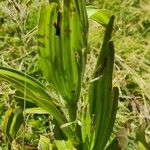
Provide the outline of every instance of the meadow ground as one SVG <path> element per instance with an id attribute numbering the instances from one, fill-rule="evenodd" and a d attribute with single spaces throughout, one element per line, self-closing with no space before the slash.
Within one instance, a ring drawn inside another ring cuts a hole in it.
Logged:
<path id="1" fill-rule="evenodd" d="M 120 91 L 119 102 L 116 124 L 114 132 L 120 133 L 123 127 L 127 126 L 129 142 L 127 150 L 132 150 L 136 149 L 136 132 L 143 127 L 145 130 L 146 139 L 150 142 L 150 76 L 150 15 L 149 11 L 150 5 L 150 0 L 116 0 L 112 1 L 106 0 L 102 0 L 99 2 L 95 0 L 94 5 L 100 8 L 111 10 L 116 17 L 113 39 L 114 40 L 116 53 L 115 58 L 114 78 L 113 82 L 114 86 L 118 86 Z M 18 70 L 23 71 L 44 82 L 38 63 L 38 51 L 36 38 L 39 4 L 38 0 L 26 4 L 24 3 L 20 4 L 21 9 L 16 9 L 18 8 L 9 2 L 11 1 L 2 0 L 0 3 L 0 66 L 12 67 Z M 85 76 L 88 80 L 91 74 L 102 39 L 104 30 L 103 27 L 91 21 L 90 20 L 89 41 L 88 62 L 86 69 Z M 38 143 L 38 138 L 37 134 L 48 134 L 49 130 L 47 123 L 50 119 L 46 116 L 39 117 L 37 116 L 28 116 L 27 122 L 28 134 L 25 136 L 27 143 L 34 144 Z M 3 83 L 0 87 L 0 133 L 1 129 L 2 118 L 5 110 L 12 105 L 11 102 L 13 98 L 14 89 L 10 89 L 10 85 Z M 0 134 L 0 146 L 2 142 L 2 134 Z M 85 93 L 88 86 L 85 80 Z"/>

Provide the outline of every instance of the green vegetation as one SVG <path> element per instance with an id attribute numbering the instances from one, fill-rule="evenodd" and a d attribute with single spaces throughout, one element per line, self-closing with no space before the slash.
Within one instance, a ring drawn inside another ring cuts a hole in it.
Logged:
<path id="1" fill-rule="evenodd" d="M 38 14 L 41 3 L 37 1 L 22 1 L 21 3 L 14 0 L 9 1 L 0 1 L 0 45 L 0 65 L 2 66 L 0 70 L 1 77 L 0 96 L 0 149 L 6 147 L 5 138 L 9 148 L 9 143 L 13 140 L 12 149 L 36 149 L 37 145 L 48 147 L 50 142 L 60 149 L 66 149 L 61 145 L 65 145 L 72 150 L 72 143 L 78 149 L 86 149 L 91 145 L 95 149 L 103 149 L 110 135 L 113 124 L 113 116 L 111 126 L 108 126 L 110 119 L 106 117 L 104 111 L 115 116 L 115 107 L 111 114 L 111 110 L 107 112 L 108 108 L 107 102 L 100 107 L 99 101 L 94 98 L 96 94 L 96 89 L 100 88 L 102 93 L 108 97 L 112 94 L 105 94 L 108 90 L 101 88 L 108 84 L 111 88 L 111 69 L 102 73 L 99 79 L 95 72 L 93 82 L 91 79 L 95 66 L 103 65 L 103 60 L 105 55 L 109 58 L 111 66 L 113 63 L 113 55 L 108 54 L 108 49 L 113 47 L 111 41 L 108 45 L 102 44 L 104 31 L 108 39 L 111 31 L 107 33 L 109 27 L 109 31 L 112 26 L 107 27 L 106 33 L 104 27 L 106 27 L 111 13 L 116 16 L 114 30 L 113 40 L 115 44 L 115 73 L 113 76 L 113 87 L 119 87 L 119 99 L 117 117 L 111 138 L 108 143 L 111 144 L 105 149 L 117 149 L 112 147 L 118 143 L 122 149 L 132 150 L 137 149 L 149 149 L 150 145 L 150 128 L 149 124 L 150 116 L 149 112 L 150 98 L 150 87 L 149 83 L 150 67 L 150 46 L 149 42 L 150 38 L 150 32 L 149 9 L 150 3 L 147 1 L 129 0 L 121 2 L 116 0 L 111 2 L 106 0 L 98 1 L 99 0 L 92 1 L 92 5 L 106 10 L 99 11 L 105 14 L 105 19 L 94 17 L 89 20 L 89 35 L 88 40 L 87 63 L 85 68 L 84 63 L 84 51 L 80 51 L 86 44 L 87 32 L 85 27 L 84 37 L 80 36 L 80 29 L 75 31 L 80 21 L 76 22 L 72 19 L 72 30 L 77 33 L 72 42 L 72 47 L 78 47 L 78 54 L 66 53 L 72 60 L 63 58 L 63 63 L 57 58 L 58 62 L 54 61 L 54 66 L 50 66 L 46 60 L 47 56 L 46 49 L 41 45 L 45 42 L 40 35 L 45 32 L 42 28 L 45 21 L 43 16 L 38 34 L 37 35 Z M 83 122 L 91 124 L 90 120 L 90 115 L 84 120 L 85 111 L 88 115 L 87 107 L 88 99 L 92 100 L 90 114 L 101 114 L 102 124 L 99 117 L 95 118 L 97 128 L 93 129 L 94 137 L 90 139 L 93 143 L 88 144 L 90 136 L 89 125 L 83 131 Z M 61 64 L 68 68 L 68 73 L 61 71 Z M 6 124 L 7 121 L 9 126 L 5 126 L 5 135 L 2 131 L 2 124 Z M 23 125 L 17 123 L 17 118 L 25 120 Z M 62 41 L 68 43 L 64 33 L 61 35 Z M 73 59 L 74 54 L 78 56 L 78 66 Z M 57 34 L 64 31 L 59 31 L 58 22 L 52 27 L 58 27 Z M 52 34 L 48 34 L 49 38 L 54 39 L 53 31 L 51 29 Z M 39 41 L 40 51 L 39 56 L 38 53 L 37 39 Z M 94 7 L 88 6 L 87 12 L 91 9 L 98 10 Z M 54 51 L 50 51 L 60 56 L 66 56 Z M 64 17 L 66 26 L 69 19 Z M 59 41 L 56 36 L 55 42 L 58 42 L 57 46 L 59 46 Z M 74 14 L 74 18 L 79 19 L 77 14 Z M 56 7 L 54 4 L 52 8 L 56 12 Z M 3 67 L 12 68 L 19 70 L 6 69 Z M 68 79 L 68 83 L 62 81 L 66 78 Z M 53 60 L 52 56 L 48 55 L 49 59 Z M 90 88 L 90 97 L 87 96 Z M 75 137 L 70 136 L 72 131 Z M 19 125 L 13 130 L 15 124 Z M 52 21 L 58 15 L 54 15 Z M 68 136 L 68 141 L 62 141 L 62 139 L 66 140 Z M 98 96 L 103 94 L 97 92 Z M 102 85 L 101 80 L 105 80 Z M 16 131 L 21 126 L 20 131 Z M 107 54 L 102 52 L 104 49 Z M 79 86 L 82 82 L 82 88 Z M 38 109 L 37 106 L 43 106 Z M 78 107 L 78 113 L 75 112 Z M 21 115 L 24 110 L 24 116 Z M 82 76 L 85 69 L 84 77 Z M 92 22 L 93 18 L 96 22 Z M 113 22 L 111 18 L 110 24 Z M 101 46 L 101 54 L 99 48 Z M 52 68 L 49 70 L 44 68 Z M 70 89 L 73 92 L 69 93 Z M 56 72 L 55 76 L 52 75 Z M 82 132 L 82 138 L 80 135 Z"/>

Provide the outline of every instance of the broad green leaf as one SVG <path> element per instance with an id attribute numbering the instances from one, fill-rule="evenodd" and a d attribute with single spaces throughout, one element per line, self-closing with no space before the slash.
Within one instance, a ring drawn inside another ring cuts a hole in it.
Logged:
<path id="1" fill-rule="evenodd" d="M 23 123 L 23 110 L 20 108 L 15 108 L 13 109 L 8 109 L 5 114 L 3 124 L 3 130 L 6 136 L 5 141 L 8 149 L 11 149 L 11 146 L 12 142 L 16 137 L 18 131 L 20 127 Z"/>
<path id="2" fill-rule="evenodd" d="M 21 125 L 23 124 L 24 120 L 23 116 L 23 112 L 22 108 L 16 108 L 12 110 L 14 111 L 13 112 L 14 114 L 13 119 L 11 123 L 10 131 L 9 132 L 12 138 L 14 139 L 15 138 L 18 131 Z"/>
<path id="3" fill-rule="evenodd" d="M 38 149 L 41 150 L 50 150 L 50 146 L 51 142 L 50 144 L 50 139 L 42 135 L 40 135 L 40 139 L 38 145 Z"/>
<path id="4" fill-rule="evenodd" d="M 100 10 L 96 7 L 91 5 L 90 5 L 86 6 L 86 7 L 88 18 L 89 18 L 93 15 L 99 11 Z"/>
<path id="5" fill-rule="evenodd" d="M 5 113 L 4 120 L 3 119 L 2 129 L 6 136 L 6 140 L 5 138 L 6 144 L 8 141 L 9 145 L 12 141 L 12 137 L 9 132 L 10 130 L 12 119 L 13 121 L 14 114 L 12 109 L 8 109 Z"/>
<path id="6" fill-rule="evenodd" d="M 62 1 L 60 6 L 53 2 L 49 5 L 42 5 L 41 10 L 38 28 L 38 34 L 39 52 L 41 68 L 44 74 L 48 81 L 54 86 L 58 93 L 62 96 L 64 100 L 68 102 L 67 104 L 70 114 L 71 121 L 75 120 L 77 106 L 76 105 L 80 92 L 83 67 L 84 60 L 83 55 L 83 48 L 85 48 L 87 44 L 87 34 L 88 30 L 87 29 L 88 25 L 85 7 L 84 3 L 80 0 L 81 1 Z M 73 105 L 74 107 L 70 106 Z"/>
<path id="7" fill-rule="evenodd" d="M 44 4 L 41 7 L 39 22 L 38 29 L 38 33 L 39 57 L 41 68 L 48 82 L 53 85 L 53 86 L 57 92 L 63 99 L 66 103 L 66 107 L 69 113 L 70 121 L 74 121 L 76 119 L 77 103 L 80 94 L 82 77 L 83 73 L 85 60 L 84 59 L 84 50 L 87 45 L 88 24 L 85 6 L 83 0 L 77 1 L 61 1 L 61 5 L 59 5 L 53 1 L 51 1 L 50 5 Z"/>
<path id="8" fill-rule="evenodd" d="M 116 87 L 113 92 L 112 85 L 112 78 L 114 59 L 114 46 L 112 41 L 110 41 L 113 28 L 114 16 L 112 16 L 107 26 L 103 42 L 99 56 L 97 62 L 95 70 L 93 77 L 95 80 L 91 83 L 89 100 L 90 106 L 91 119 L 93 123 L 93 127 L 91 133 L 92 131 L 93 136 L 92 138 L 93 142 L 92 146 L 93 150 L 105 149 L 104 148 L 111 134 L 114 123 L 117 108 L 118 90 Z"/>
<path id="9" fill-rule="evenodd" d="M 87 96 L 85 96 L 84 100 L 84 104 L 85 104 L 82 110 L 82 116 L 81 120 L 82 124 L 81 126 L 82 134 L 82 139 L 84 144 L 83 145 L 83 146 L 85 150 L 88 149 L 89 149 L 90 145 L 89 141 L 91 133 L 90 132 L 92 124 L 91 125 L 91 120 L 89 106 L 88 101 L 89 103 L 89 97 Z"/>
<path id="10" fill-rule="evenodd" d="M 56 120 L 58 121 L 59 125 L 61 125 L 67 123 L 67 121 L 65 117 L 56 104 L 55 100 L 47 93 L 46 89 L 41 83 L 29 76 L 19 72 L 12 69 L 4 68 L 0 67 L 0 81 L 6 81 L 12 84 L 12 86 L 18 90 L 23 94 L 26 93 L 24 98 L 26 98 L 26 100 L 30 100 L 30 101 L 46 111 L 51 115 L 53 115 Z M 70 128 L 68 127 L 69 128 L 64 128 L 63 130 L 66 135 L 72 139 L 74 139 L 75 136 Z"/>
<path id="11" fill-rule="evenodd" d="M 73 146 L 71 141 L 57 140 L 55 140 L 55 143 L 58 150 L 76 150 Z"/>
<path id="12" fill-rule="evenodd" d="M 0 67 L 0 79 L 1 81 L 4 80 L 11 83 L 13 87 L 14 87 L 22 93 L 24 94 L 25 90 L 26 92 L 25 98 L 32 100 L 31 101 L 36 104 L 40 107 L 46 109 L 50 114 L 54 116 L 59 123 L 63 123 L 65 119 L 64 118 L 54 102 L 54 100 L 47 92 L 45 87 L 39 82 L 31 77 L 20 72 L 16 71 L 12 69 L 4 68 Z"/>
<path id="13" fill-rule="evenodd" d="M 139 140 L 138 142 L 138 150 L 148 150 Z"/>
<path id="14" fill-rule="evenodd" d="M 111 16 L 112 16 L 112 12 L 108 10 L 102 9 L 98 9 L 97 7 L 90 5 L 86 7 L 88 16 L 89 18 L 104 26 L 105 27 L 106 27 L 108 23 Z"/>

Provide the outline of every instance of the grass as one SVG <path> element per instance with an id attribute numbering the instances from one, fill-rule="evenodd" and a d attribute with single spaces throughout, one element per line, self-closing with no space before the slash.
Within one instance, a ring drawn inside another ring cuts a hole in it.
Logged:
<path id="1" fill-rule="evenodd" d="M 150 142 L 150 127 L 147 125 L 150 121 L 150 77 L 150 27 L 150 15 L 149 13 L 150 1 L 144 0 L 125 0 L 121 1 L 117 0 L 111 2 L 107 0 L 101 0 L 100 2 L 96 1 L 94 2 L 97 7 L 111 10 L 116 17 L 116 24 L 114 38 L 116 49 L 116 55 L 114 81 L 114 85 L 119 86 L 120 92 L 119 110 L 117 116 L 116 127 L 114 132 L 118 133 L 121 131 L 125 124 L 128 124 L 129 136 L 129 140 L 128 149 L 136 149 L 136 132 L 142 124 L 146 124 L 146 136 Z M 37 57 L 36 28 L 37 22 L 39 1 L 31 2 L 28 6 L 24 5 L 19 6 L 22 13 L 17 13 L 16 7 L 4 0 L 0 2 L 0 24 L 0 65 L 5 66 L 12 67 L 19 70 L 25 71 L 29 74 L 42 80 L 43 78 L 38 66 Z M 99 47 L 102 44 L 98 42 L 101 41 L 104 29 L 95 23 L 90 22 L 90 32 L 88 58 L 88 65 L 86 66 L 86 70 L 85 77 L 86 75 L 85 85 L 83 90 L 86 92 L 88 87 L 88 82 L 94 66 Z M 0 104 L 1 111 L 0 114 L 0 125 L 5 110 L 12 105 L 14 90 L 4 84 L 0 88 L 0 95 L 1 99 Z M 34 123 L 31 123 L 34 116 L 28 116 L 29 128 L 35 128 L 36 132 L 32 131 L 30 135 L 26 135 L 26 139 L 28 142 L 30 138 L 35 137 L 38 131 Z M 39 130 L 46 126 L 44 121 Z M 29 144 L 36 144 L 37 138 Z M 49 130 L 43 130 L 43 134 L 51 131 Z M 41 119 L 38 115 L 37 123 Z M 0 136 L 0 146 L 2 142 Z"/>

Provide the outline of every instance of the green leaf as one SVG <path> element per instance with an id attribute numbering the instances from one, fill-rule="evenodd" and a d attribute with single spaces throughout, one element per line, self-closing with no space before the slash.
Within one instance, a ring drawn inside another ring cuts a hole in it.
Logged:
<path id="1" fill-rule="evenodd" d="M 9 145 L 12 141 L 12 137 L 9 132 L 10 130 L 12 119 L 13 121 L 14 114 L 12 109 L 8 109 L 5 113 L 4 120 L 3 119 L 2 129 L 6 136 L 6 140 L 5 138 L 6 144 L 8 141 Z"/>
<path id="2" fill-rule="evenodd" d="M 39 107 L 32 107 L 34 108 L 29 108 L 25 109 L 25 113 L 30 114 L 49 114 L 49 112 Z"/>
<path id="3" fill-rule="evenodd" d="M 103 42 L 99 56 L 97 62 L 94 74 L 93 75 L 93 80 L 90 87 L 90 94 L 89 98 L 90 108 L 91 119 L 93 123 L 91 129 L 92 139 L 92 146 L 93 150 L 105 149 L 104 148 L 111 134 L 116 114 L 118 101 L 118 88 L 112 89 L 112 78 L 114 59 L 114 46 L 112 41 L 110 41 L 113 28 L 114 16 L 112 16 L 107 26 Z"/>
<path id="4" fill-rule="evenodd" d="M 65 118 L 64 118 L 54 102 L 54 100 L 47 92 L 46 87 L 40 83 L 40 82 L 29 76 L 15 70 L 6 68 L 0 67 L 0 79 L 1 81 L 4 80 L 11 83 L 13 87 L 14 87 L 18 90 L 19 90 L 23 95 L 25 91 L 26 93 L 25 97 L 30 100 L 34 103 L 38 105 L 38 106 L 47 110 L 50 114 L 54 116 L 59 123 L 64 123 Z"/>
<path id="5" fill-rule="evenodd" d="M 55 143 L 58 150 L 75 150 L 75 147 L 74 149 L 71 141 L 57 140 L 55 140 Z"/>
<path id="6" fill-rule="evenodd" d="M 111 16 L 112 16 L 112 12 L 108 10 L 102 9 L 98 9 L 97 7 L 90 5 L 86 7 L 88 16 L 89 18 L 104 26 L 105 27 L 106 27 L 108 23 Z"/>
<path id="7" fill-rule="evenodd" d="M 23 110 L 20 108 L 16 108 L 12 109 L 8 109 L 5 114 L 3 124 L 3 130 L 6 136 L 6 137 L 5 141 L 8 149 L 11 149 L 11 145 L 13 140 L 15 139 L 17 134 L 20 127 L 23 123 Z"/>
<path id="8" fill-rule="evenodd" d="M 12 122 L 11 123 L 10 131 L 9 132 L 12 138 L 14 139 L 15 138 L 18 131 L 21 125 L 23 124 L 24 120 L 23 116 L 23 112 L 22 108 L 17 108 L 13 110 L 14 115 L 13 118 Z"/>
<path id="9" fill-rule="evenodd" d="M 143 142 L 138 141 L 138 150 L 149 150 L 144 146 L 145 145 L 141 143 Z"/>
<path id="10" fill-rule="evenodd" d="M 42 70 L 48 82 L 53 85 L 53 86 L 57 92 L 63 99 L 66 103 L 66 108 L 68 109 L 70 120 L 73 121 L 76 119 L 77 102 L 79 98 L 81 88 L 81 84 L 84 66 L 85 61 L 84 58 L 84 49 L 86 48 L 87 44 L 88 23 L 87 18 L 85 6 L 83 1 L 61 1 L 61 6 L 54 2 L 51 2 L 50 5 L 42 4 L 41 8 L 38 29 L 39 57 Z"/>
<path id="11" fill-rule="evenodd" d="M 42 135 L 40 135 L 40 139 L 38 145 L 38 149 L 43 150 L 52 150 L 50 149 L 51 145 L 50 147 L 51 142 L 50 144 L 50 139 Z"/>
<path id="12" fill-rule="evenodd" d="M 30 100 L 30 101 L 49 113 L 49 114 L 54 116 L 54 118 L 58 121 L 59 125 L 61 125 L 67 123 L 67 120 L 60 110 L 59 109 L 57 104 L 56 106 L 56 100 L 51 97 L 50 96 L 47 91 L 46 88 L 46 87 L 36 80 L 29 76 L 15 70 L 6 68 L 0 67 L 0 81 L 6 81 L 12 84 L 13 87 L 20 91 L 26 100 Z M 73 137 L 75 136 L 69 126 L 68 128 L 64 128 L 63 130 L 66 135 L 71 138 L 75 138 Z M 24 94 L 25 92 L 25 96 Z"/>
<path id="13" fill-rule="evenodd" d="M 84 101 L 84 106 L 82 110 L 82 115 L 83 113 L 81 120 L 82 125 L 81 123 L 82 136 L 83 144 L 84 142 L 83 146 L 85 150 L 88 149 L 89 149 L 90 145 L 89 141 L 90 137 L 91 133 L 90 135 L 91 130 L 91 126 L 92 126 L 89 107 L 88 101 L 89 103 L 89 97 L 87 96 L 85 96 Z"/>

